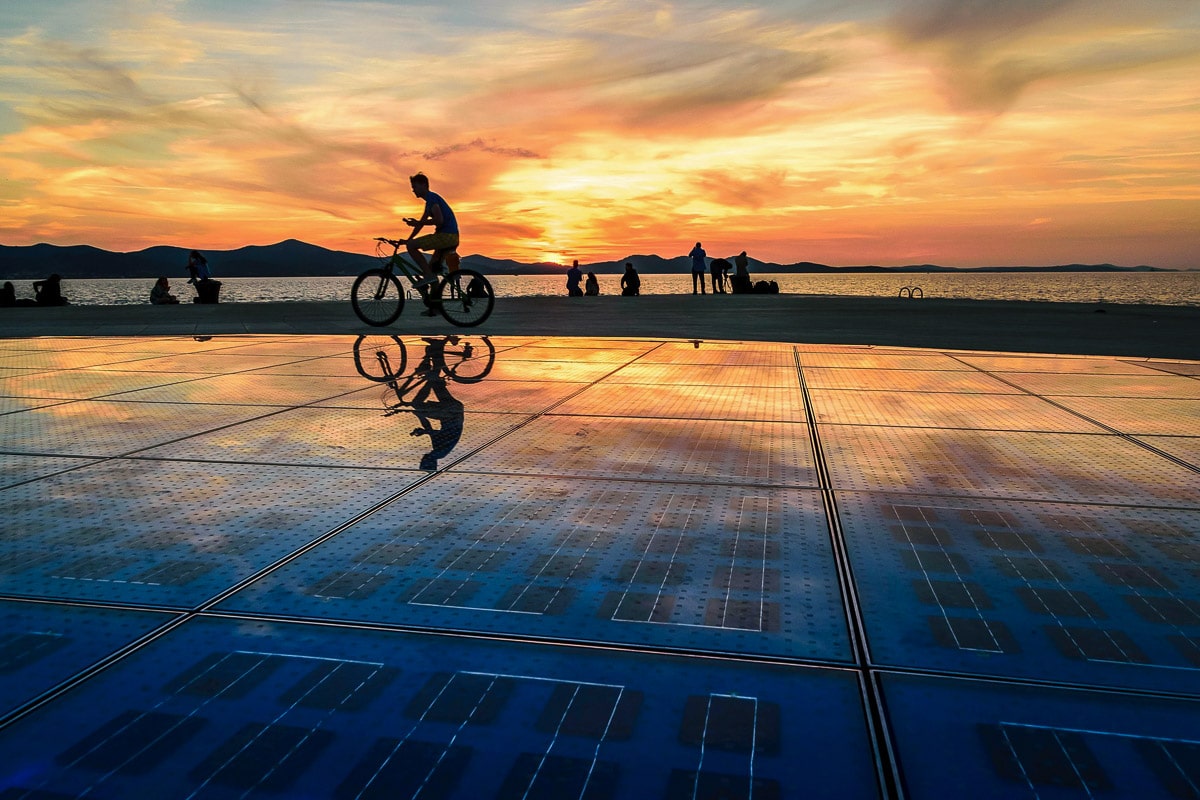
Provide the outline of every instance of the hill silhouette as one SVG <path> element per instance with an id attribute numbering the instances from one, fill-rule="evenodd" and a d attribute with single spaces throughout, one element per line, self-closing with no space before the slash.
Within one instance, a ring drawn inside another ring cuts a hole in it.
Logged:
<path id="1" fill-rule="evenodd" d="M 0 246 L 0 280 L 32 280 L 56 273 L 67 279 L 185 277 L 189 248 L 157 246 L 129 253 L 112 252 L 86 245 L 64 246 L 40 244 L 28 246 Z M 255 245 L 229 250 L 204 251 L 217 277 L 353 276 L 379 263 L 374 256 L 330 250 L 293 239 L 269 245 Z M 780 264 L 749 259 L 751 273 L 856 273 L 1007 272 L 1096 272 L 1169 271 L 1147 266 L 1129 267 L 1077 264 L 1036 267 L 1001 267 L 964 269 L 927 264 L 890 267 L 866 265 L 837 267 L 811 262 Z M 685 255 L 668 258 L 648 253 L 617 260 L 580 265 L 586 270 L 602 274 L 619 274 L 630 261 L 640 273 L 689 273 L 691 260 Z M 529 275 L 565 273 L 566 265 L 543 263 L 528 264 L 476 254 L 463 257 L 464 265 L 488 274 Z"/>

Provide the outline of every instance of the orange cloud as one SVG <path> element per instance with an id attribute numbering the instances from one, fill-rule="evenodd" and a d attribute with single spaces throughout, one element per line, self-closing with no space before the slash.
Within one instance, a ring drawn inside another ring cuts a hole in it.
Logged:
<path id="1" fill-rule="evenodd" d="M 1198 14 L 1168 0 L 1129 5 L 1104 0 L 997 3 L 915 0 L 901 13 L 881 17 L 873 4 L 855 1 L 819 17 L 772 6 L 651 5 L 614 0 L 526 12 L 523 4 L 499 2 L 472 10 L 404 7 L 402 16 L 369 3 L 295 4 L 246 16 L 215 4 L 81 5 L 78 28 L 47 14 L 44 24 L 0 31 L 0 168 L 9 180 L 0 187 L 0 239 L 9 245 L 49 241 L 135 250 L 158 242 L 219 249 L 295 237 L 338 249 L 368 251 L 372 236 L 398 232 L 398 218 L 417 211 L 406 176 L 422 169 L 457 209 L 467 251 L 533 261 L 574 253 L 583 260 L 616 259 L 633 252 L 683 253 L 699 238 L 715 252 L 748 250 L 762 260 L 840 263 L 935 261 L 965 265 L 1096 260 L 1192 267 L 1200 244 L 1200 116 L 1194 107 Z"/>

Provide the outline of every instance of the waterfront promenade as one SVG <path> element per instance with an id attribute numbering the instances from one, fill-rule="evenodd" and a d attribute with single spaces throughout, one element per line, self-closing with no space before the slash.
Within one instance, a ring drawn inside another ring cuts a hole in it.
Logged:
<path id="1" fill-rule="evenodd" d="M 965 307 L 842 298 L 717 298 L 718 312 L 696 314 L 701 298 L 642 298 L 500 300 L 485 331 L 460 331 L 407 310 L 393 330 L 363 329 L 343 304 L 16 309 L 0 330 L 0 673 L 0 797 L 862 798 L 1193 797 L 1200 781 L 1200 357 L 1195 352 L 1195 310 Z"/>
<path id="2" fill-rule="evenodd" d="M 630 336 L 921 347 L 1028 352 L 1200 359 L 1200 307 L 989 301 L 798 295 L 654 295 L 634 298 L 611 296 L 580 298 L 499 298 L 492 316 L 477 332 L 493 335 Z M 162 306 L 94 306 L 6 309 L 0 317 L 0 336 L 277 333 L 294 334 L 371 333 L 353 314 L 347 301 Z M 445 320 L 420 317 L 417 303 L 409 301 L 396 329 L 415 334 L 445 331 Z"/>

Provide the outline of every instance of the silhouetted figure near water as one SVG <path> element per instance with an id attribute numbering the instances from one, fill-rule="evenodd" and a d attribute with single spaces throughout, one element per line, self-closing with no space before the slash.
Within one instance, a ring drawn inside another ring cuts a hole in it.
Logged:
<path id="1" fill-rule="evenodd" d="M 588 272 L 585 284 L 585 296 L 598 296 L 600 293 L 600 289 L 597 277 L 594 272 Z"/>
<path id="2" fill-rule="evenodd" d="M 583 275 L 580 269 L 578 260 L 574 260 L 573 264 L 567 271 L 567 281 L 566 285 L 569 296 L 574 297 L 583 296 L 584 293 L 580 286 Z"/>
<path id="3" fill-rule="evenodd" d="M 52 273 L 46 280 L 33 282 L 36 304 L 40 306 L 56 306 L 68 304 L 68 300 L 62 295 L 61 286 L 61 276 Z"/>
<path id="4" fill-rule="evenodd" d="M 638 296 L 640 293 L 640 277 L 630 261 L 625 263 L 625 272 L 621 279 L 622 296 Z"/>
<path id="5" fill-rule="evenodd" d="M 17 305 L 14 285 L 9 281 L 5 281 L 2 287 L 0 287 L 0 307 L 11 307 Z"/>
<path id="6" fill-rule="evenodd" d="M 706 271 L 706 254 L 699 241 L 688 255 L 692 261 L 691 271 L 693 288 L 693 294 L 699 293 L 705 295 L 705 280 L 704 276 Z M 700 288 L 697 293 L 697 286 Z"/>
<path id="7" fill-rule="evenodd" d="M 218 303 L 221 282 L 213 279 L 206 258 L 198 251 L 194 250 L 190 252 L 187 267 L 190 276 L 188 282 L 196 287 L 197 295 L 193 300 L 194 303 Z"/>
<path id="8" fill-rule="evenodd" d="M 150 293 L 150 302 L 155 305 L 172 304 L 177 304 L 179 299 L 170 293 L 170 288 L 168 279 L 164 276 L 158 278 Z"/>
<path id="9" fill-rule="evenodd" d="M 722 258 L 717 258 L 712 260 L 710 267 L 713 293 L 726 293 L 725 284 L 725 272 L 732 269 L 733 265 L 727 260 Z"/>
<path id="10" fill-rule="evenodd" d="M 731 289 L 732 293 L 751 293 L 753 290 L 748 270 L 748 260 L 746 255 L 746 251 L 742 251 L 739 255 L 734 257 L 734 262 L 736 269 L 735 273 L 730 280 Z"/>
<path id="11" fill-rule="evenodd" d="M 210 280 L 212 277 L 210 269 L 206 258 L 198 250 L 192 250 L 189 254 L 187 268 L 189 275 L 189 283 L 196 283 L 202 280 Z"/>

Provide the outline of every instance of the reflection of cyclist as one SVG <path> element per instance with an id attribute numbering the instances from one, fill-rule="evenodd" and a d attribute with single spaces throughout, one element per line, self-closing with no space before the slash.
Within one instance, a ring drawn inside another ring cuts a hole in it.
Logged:
<path id="1" fill-rule="evenodd" d="M 410 183 L 414 194 L 425 201 L 425 206 L 420 219 L 404 218 L 405 223 L 413 228 L 407 240 L 407 252 L 422 269 L 425 279 L 417 283 L 418 287 L 433 285 L 436 281 L 435 273 L 423 251 L 451 250 L 459 245 L 459 228 L 455 215 L 446 201 L 439 195 L 429 189 L 429 179 L 421 172 L 410 177 Z M 418 236 L 422 228 L 431 223 L 435 229 L 434 233 Z"/>
<path id="2" fill-rule="evenodd" d="M 437 460 L 449 454 L 460 440 L 463 430 L 465 413 L 463 404 L 451 395 L 441 369 L 444 359 L 445 340 L 426 339 L 427 344 L 425 358 L 415 372 L 424 378 L 424 383 L 412 399 L 411 406 L 421 426 L 410 431 L 412 436 L 429 435 L 431 442 L 431 451 L 421 457 L 420 468 L 424 470 L 437 470 Z M 434 428 L 433 421 L 437 421 L 440 425 Z"/>

